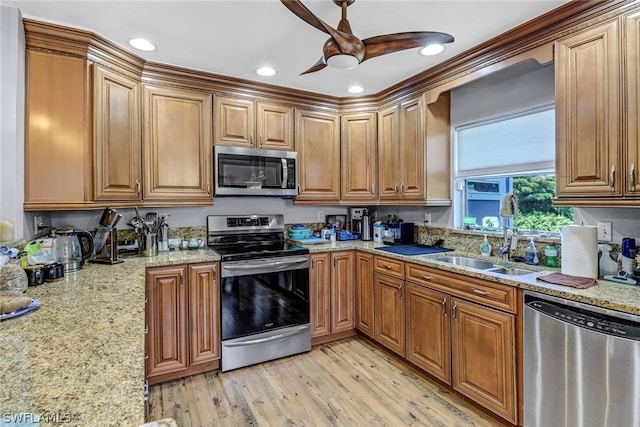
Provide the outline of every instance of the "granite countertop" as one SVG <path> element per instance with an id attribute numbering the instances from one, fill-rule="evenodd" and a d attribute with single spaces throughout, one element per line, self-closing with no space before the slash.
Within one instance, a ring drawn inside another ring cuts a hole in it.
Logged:
<path id="1" fill-rule="evenodd" d="M 311 253 L 318 252 L 353 249 L 357 249 L 383 256 L 397 259 L 488 280 L 523 289 L 609 309 L 636 315 L 640 315 L 640 285 L 635 286 L 603 280 L 598 280 L 598 285 L 585 289 L 579 289 L 566 286 L 556 285 L 537 280 L 537 277 L 561 270 L 546 267 L 530 266 L 523 263 L 514 263 L 517 268 L 531 269 L 534 273 L 530 275 L 507 276 L 434 261 L 433 258 L 443 254 L 417 255 L 400 255 L 375 249 L 386 246 L 382 243 L 366 242 L 355 240 L 307 246 Z M 487 259 L 475 254 L 457 250 L 452 252 L 447 252 L 446 255 L 463 256 L 481 259 Z M 488 257 L 490 261 L 501 262 L 499 257 Z"/>
<path id="2" fill-rule="evenodd" d="M 42 300 L 41 307 L 25 315 L 0 322 L 0 371 L 2 382 L 0 389 L 0 406 L 2 414 L 25 413 L 39 414 L 47 419 L 71 425 L 137 426 L 144 423 L 144 370 L 145 268 L 176 264 L 218 261 L 220 257 L 214 251 L 202 250 L 164 252 L 153 258 L 138 257 L 126 258 L 124 263 L 113 265 L 87 264 L 78 272 L 65 275 L 63 280 L 28 288 L 25 295 Z M 382 244 L 357 240 L 307 246 L 311 253 L 354 249 L 489 280 L 525 289 L 633 314 L 640 314 L 640 286 L 631 286 L 602 280 L 594 287 L 582 290 L 540 282 L 535 278 L 552 270 L 539 268 L 531 275 L 509 277 L 433 261 L 434 255 L 403 256 L 377 250 Z M 463 251 L 453 251 L 446 254 L 480 257 Z"/>
<path id="3" fill-rule="evenodd" d="M 75 426 L 137 426 L 144 423 L 144 377 L 145 267 L 152 266 L 217 261 L 220 257 L 214 252 L 207 249 L 191 251 L 171 251 L 152 258 L 125 258 L 125 262 L 113 265 L 87 264 L 78 272 L 66 274 L 62 280 L 28 288 L 25 295 L 42 301 L 39 308 L 24 315 L 0 322 L 0 375 L 2 382 L 0 389 L 0 417 L 10 414 L 25 413 L 40 415 L 41 423 L 54 422 Z"/>

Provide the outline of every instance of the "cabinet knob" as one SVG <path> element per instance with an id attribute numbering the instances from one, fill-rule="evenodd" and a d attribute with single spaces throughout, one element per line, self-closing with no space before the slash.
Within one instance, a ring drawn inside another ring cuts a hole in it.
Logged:
<path id="1" fill-rule="evenodd" d="M 401 298 L 402 300 L 403 294 L 402 295 L 403 284 L 400 284 L 398 288 L 397 287 L 398 291 L 398 295 L 400 299 Z"/>
<path id="2" fill-rule="evenodd" d="M 452 309 L 452 318 L 455 320 L 457 320 L 456 315 L 457 305 L 458 304 L 454 303 Z"/>
<path id="3" fill-rule="evenodd" d="M 252 131 L 250 134 L 250 142 L 253 147 L 254 144 L 254 135 Z"/>
<path id="4" fill-rule="evenodd" d="M 139 179 L 136 179 L 135 184 L 136 182 L 136 194 L 139 195 L 140 195 L 141 191 L 141 184 Z"/>
<path id="5" fill-rule="evenodd" d="M 261 133 L 259 136 L 259 143 L 261 149 L 263 145 L 263 137 Z"/>
<path id="6" fill-rule="evenodd" d="M 447 297 L 443 298 L 443 300 L 441 304 L 442 304 L 442 311 L 443 317 L 446 317 L 446 298 Z"/>

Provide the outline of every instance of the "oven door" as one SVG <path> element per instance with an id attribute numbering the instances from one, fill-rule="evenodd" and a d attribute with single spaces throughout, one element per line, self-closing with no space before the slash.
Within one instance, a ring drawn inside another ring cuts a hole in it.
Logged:
<path id="1" fill-rule="evenodd" d="M 225 262 L 221 263 L 221 289 L 222 349 L 221 370 L 226 371 L 311 350 L 311 337 L 309 291 L 309 255 L 243 261 Z"/>
<path id="2" fill-rule="evenodd" d="M 286 327 L 307 324 L 310 319 L 309 288 L 309 256 L 305 255 L 242 261 L 223 262 L 221 266 L 221 297 L 222 337 L 223 341 Z"/>

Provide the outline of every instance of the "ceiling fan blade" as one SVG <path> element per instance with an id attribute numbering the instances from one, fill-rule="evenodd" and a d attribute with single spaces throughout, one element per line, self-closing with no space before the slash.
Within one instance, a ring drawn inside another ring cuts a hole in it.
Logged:
<path id="1" fill-rule="evenodd" d="M 414 32 L 398 33 L 372 37 L 362 40 L 365 46 L 365 54 L 362 61 L 375 57 L 399 51 L 423 46 L 434 43 L 438 43 L 442 44 L 454 42 L 454 37 L 446 33 L 425 31 L 427 32 Z"/>
<path id="2" fill-rule="evenodd" d="M 337 31 L 317 17 L 298 0 L 281 0 L 282 3 L 292 12 L 301 19 L 316 28 L 325 33 L 330 34 L 330 30 Z"/>
<path id="3" fill-rule="evenodd" d="M 307 70 L 301 73 L 300 75 L 302 75 L 314 72 L 321 70 L 327 66 L 326 61 L 325 63 L 324 57 L 321 57 L 320 60 Z"/>
<path id="4" fill-rule="evenodd" d="M 363 55 L 363 46 L 360 40 L 352 34 L 335 29 L 317 17 L 298 0 L 280 0 L 284 5 L 297 16 L 309 24 L 322 31 L 330 35 L 336 43 L 342 53 L 353 55 L 360 59 Z M 347 28 L 351 29 L 346 22 Z"/>

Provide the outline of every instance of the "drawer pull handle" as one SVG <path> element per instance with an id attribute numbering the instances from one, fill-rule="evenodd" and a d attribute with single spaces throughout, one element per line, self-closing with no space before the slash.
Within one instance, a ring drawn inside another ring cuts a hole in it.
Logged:
<path id="1" fill-rule="evenodd" d="M 433 278 L 431 276 L 423 275 L 419 275 L 420 278 L 424 280 L 432 280 Z"/>
<path id="2" fill-rule="evenodd" d="M 612 165 L 610 170 L 609 183 L 610 187 L 612 192 L 615 191 L 615 165 Z"/>
<path id="3" fill-rule="evenodd" d="M 443 317 L 446 317 L 446 298 L 443 298 L 442 305 L 442 311 Z"/>
<path id="4" fill-rule="evenodd" d="M 390 265 L 384 265 L 384 268 L 388 270 L 392 269 L 394 267 Z"/>
<path id="5" fill-rule="evenodd" d="M 402 293 L 403 285 L 402 284 L 397 288 L 398 290 L 398 295 L 401 300 L 403 296 Z"/>
<path id="6" fill-rule="evenodd" d="M 472 289 L 473 292 L 480 295 L 489 295 L 492 293 L 488 291 L 484 291 L 477 289 L 473 288 L 475 289 Z"/>
<path id="7" fill-rule="evenodd" d="M 456 313 L 457 308 L 457 304 L 454 302 L 452 309 L 452 318 L 455 320 L 457 320 Z"/>

